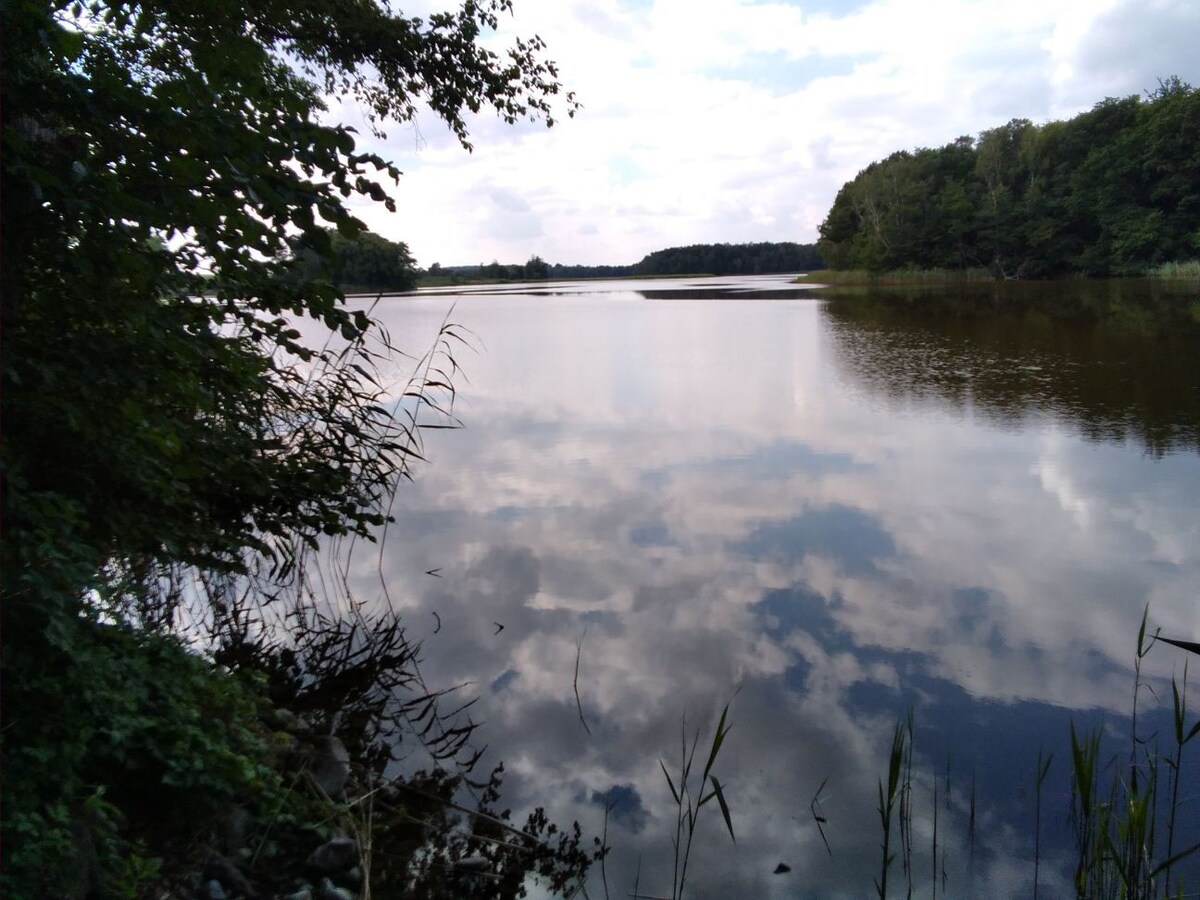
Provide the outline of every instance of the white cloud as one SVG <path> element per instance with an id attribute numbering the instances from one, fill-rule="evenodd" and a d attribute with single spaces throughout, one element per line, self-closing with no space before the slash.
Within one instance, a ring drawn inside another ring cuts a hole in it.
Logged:
<path id="1" fill-rule="evenodd" d="M 890 0 L 812 13 L 803 4 L 725 0 L 704 4 L 667 0 L 635 4 L 573 0 L 520 0 L 492 42 L 500 49 L 515 35 L 540 34 L 560 66 L 562 82 L 584 103 L 580 115 L 549 130 L 534 125 L 508 126 L 485 114 L 472 120 L 475 153 L 465 153 L 437 120 L 426 114 L 412 127 L 395 129 L 383 149 L 406 173 L 396 193 L 401 210 L 393 216 L 372 208 L 361 213 L 376 231 L 408 242 L 421 263 L 518 262 L 535 253 L 553 262 L 629 263 L 660 247 L 703 241 L 811 240 L 840 185 L 871 161 L 898 149 L 939 145 L 1020 116 L 1040 121 L 1077 114 L 1105 96 L 1138 93 L 1155 86 L 1154 77 L 1174 74 L 1200 82 L 1200 63 L 1191 49 L 1200 24 L 1194 3 L 960 0 L 937 4 Z M 523 200 L 520 210 L 495 203 L 497 195 Z"/>

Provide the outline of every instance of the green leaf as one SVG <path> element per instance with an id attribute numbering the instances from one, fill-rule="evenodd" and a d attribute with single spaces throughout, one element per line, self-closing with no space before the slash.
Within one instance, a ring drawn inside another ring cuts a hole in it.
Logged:
<path id="1" fill-rule="evenodd" d="M 678 805 L 681 801 L 680 794 L 676 789 L 672 779 L 662 760 L 660 759 L 660 766 L 666 779 L 674 801 Z"/>
<path id="2" fill-rule="evenodd" d="M 1193 653 L 1200 654 L 1200 643 L 1162 637 L 1158 635 L 1157 640 L 1170 644 L 1179 648 L 1187 650 Z"/>
<path id="3" fill-rule="evenodd" d="M 708 757 L 707 762 L 703 771 L 702 779 L 709 776 L 718 754 L 728 731 L 726 724 L 729 706 L 727 703 L 723 709 L 716 728 Z"/>
<path id="4" fill-rule="evenodd" d="M 716 776 L 709 775 L 709 777 L 728 831 L 732 841 L 736 843 L 734 832 L 732 825 L 730 811 L 725 798 L 723 790 Z"/>

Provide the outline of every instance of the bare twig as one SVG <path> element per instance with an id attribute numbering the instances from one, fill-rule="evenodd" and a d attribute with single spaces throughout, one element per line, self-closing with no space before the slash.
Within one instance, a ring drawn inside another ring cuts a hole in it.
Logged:
<path id="1" fill-rule="evenodd" d="M 826 817 L 822 814 L 820 803 L 820 796 L 828 780 L 828 775 L 821 783 L 814 795 L 810 803 L 810 811 L 817 826 L 818 830 L 828 854 L 832 858 L 832 851 L 823 828 L 823 824 L 827 821 Z"/>
<path id="2" fill-rule="evenodd" d="M 575 663 L 573 686 L 577 707 L 579 720 L 587 734 L 591 736 L 591 731 L 585 719 L 578 688 L 578 683 L 582 642 L 586 636 L 587 630 L 585 627 L 583 634 L 577 642 L 577 651 Z"/>

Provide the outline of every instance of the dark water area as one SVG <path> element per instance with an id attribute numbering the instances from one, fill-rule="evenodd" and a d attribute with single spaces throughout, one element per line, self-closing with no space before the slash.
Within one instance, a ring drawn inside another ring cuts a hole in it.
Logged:
<path id="1" fill-rule="evenodd" d="M 802 288 L 775 277 L 539 284 L 386 298 L 378 309 L 397 344 L 421 351 L 447 317 L 471 331 L 475 349 L 457 351 L 460 430 L 429 433 L 427 458 L 401 493 L 381 561 L 364 560 L 357 595 L 377 593 L 380 574 L 422 648 L 428 684 L 464 684 L 491 760 L 506 761 L 506 802 L 516 810 L 539 806 L 598 835 L 608 806 L 609 894 L 670 895 L 675 806 L 659 763 L 677 769 L 681 725 L 707 739 L 727 702 L 733 725 L 713 769 L 724 786 L 738 843 L 731 843 L 715 803 L 705 807 L 691 856 L 688 897 L 872 896 L 881 861 L 877 792 L 896 724 L 912 714 L 911 877 L 916 896 L 1031 896 L 1039 751 L 1054 757 L 1042 790 L 1040 896 L 1071 897 L 1069 727 L 1104 734 L 1103 758 L 1129 761 L 1137 628 L 1148 603 L 1150 631 L 1200 640 L 1200 292 L 1149 285 L 982 286 L 963 293 Z M 1182 676 L 1186 652 L 1159 644 L 1143 659 L 1137 734 L 1169 745 L 1170 675 Z M 1199 841 L 1200 741 L 1183 754 L 1184 835 Z M 899 856 L 889 872 L 894 895 L 908 892 Z M 588 893 L 605 895 L 597 870 Z"/>
<path id="2" fill-rule="evenodd" d="M 828 310 L 845 365 L 872 390 L 887 393 L 898 403 L 925 397 L 1020 427 L 1024 419 L 1052 414 L 1073 422 L 1083 435 L 1097 441 L 1141 441 L 1154 456 L 1180 450 L 1200 451 L 1200 301 L 1186 284 L 1133 280 L 964 285 L 952 291 L 907 290 L 831 291 Z"/>

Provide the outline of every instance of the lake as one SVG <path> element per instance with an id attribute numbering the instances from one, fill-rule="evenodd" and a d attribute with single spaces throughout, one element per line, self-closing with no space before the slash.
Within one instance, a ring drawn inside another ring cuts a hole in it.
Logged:
<path id="1" fill-rule="evenodd" d="M 688 897 L 867 897 L 881 868 L 878 780 L 886 775 L 895 726 L 912 714 L 914 740 L 906 833 L 910 875 L 899 853 L 889 871 L 891 894 L 994 897 L 1032 895 L 1039 752 L 1054 755 L 1041 789 L 1040 896 L 1070 897 L 1069 728 L 1103 730 L 1105 756 L 1129 760 L 1137 630 L 1147 603 L 1149 632 L 1200 641 L 1200 292 L 1082 282 L 1065 285 L 982 285 L 947 293 L 804 289 L 779 276 L 503 286 L 386 298 L 376 310 L 404 350 L 423 352 L 446 317 L 470 331 L 473 348 L 456 349 L 459 430 L 430 432 L 413 483 L 401 488 L 381 567 L 390 593 L 423 646 L 423 677 L 432 686 L 463 684 L 490 760 L 506 762 L 505 805 L 546 808 L 553 820 L 600 834 L 608 807 L 606 881 L 611 896 L 670 896 L 676 807 L 659 761 L 678 779 L 681 727 L 700 733 L 699 770 L 725 704 L 733 724 L 713 766 L 730 808 L 734 845 L 715 802 L 703 807 L 687 872 Z M 1137 734 L 1170 743 L 1171 674 L 1181 677 L 1189 653 L 1160 643 L 1143 658 Z M 1186 747 L 1180 796 L 1193 804 L 1179 827 L 1199 841 L 1200 738 Z M 598 866 L 587 890 L 605 896 Z"/>

